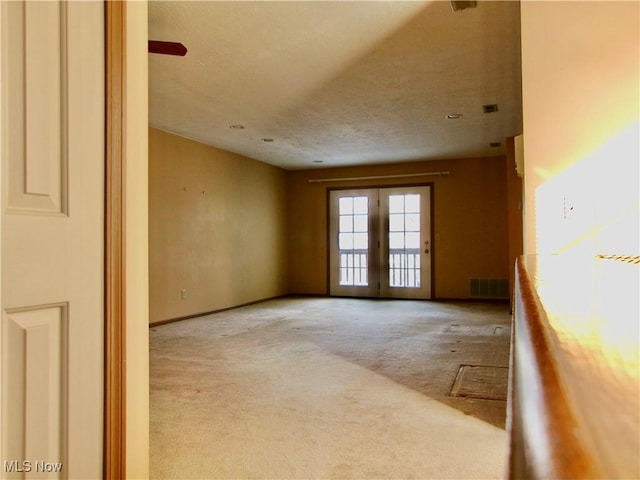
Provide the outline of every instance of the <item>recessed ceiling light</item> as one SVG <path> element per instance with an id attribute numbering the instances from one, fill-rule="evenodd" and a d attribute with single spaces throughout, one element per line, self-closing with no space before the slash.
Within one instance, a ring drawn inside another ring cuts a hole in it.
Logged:
<path id="1" fill-rule="evenodd" d="M 229 128 L 232 129 L 240 130 L 245 128 L 244 125 L 236 124 L 232 124 L 234 125 L 230 125 Z"/>
<path id="2" fill-rule="evenodd" d="M 275 140 L 272 138 L 261 138 L 261 141 L 267 143 L 273 142 Z"/>
<path id="3" fill-rule="evenodd" d="M 449 119 L 458 119 L 463 117 L 463 114 L 457 113 L 453 113 L 446 115 L 446 118 Z"/>

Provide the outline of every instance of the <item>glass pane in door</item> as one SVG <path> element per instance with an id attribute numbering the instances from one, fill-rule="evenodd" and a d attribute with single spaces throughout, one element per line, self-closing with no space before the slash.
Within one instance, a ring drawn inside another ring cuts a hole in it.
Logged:
<path id="1" fill-rule="evenodd" d="M 351 286 L 368 286 L 369 240 L 368 228 L 369 204 L 367 196 L 349 196 L 339 198 L 339 227 L 338 238 L 339 260 L 339 284 Z"/>
<path id="2" fill-rule="evenodd" d="M 420 288 L 421 284 L 420 239 L 420 194 L 394 194 L 389 196 L 388 229 L 389 255 L 389 287 Z"/>

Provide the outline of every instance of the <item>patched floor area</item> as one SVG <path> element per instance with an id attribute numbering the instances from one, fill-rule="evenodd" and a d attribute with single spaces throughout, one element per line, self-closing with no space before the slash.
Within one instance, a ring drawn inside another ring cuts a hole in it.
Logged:
<path id="1" fill-rule="evenodd" d="M 451 396 L 456 397 L 505 401 L 507 400 L 508 380 L 508 367 L 462 365 L 457 375 L 451 391 Z"/>

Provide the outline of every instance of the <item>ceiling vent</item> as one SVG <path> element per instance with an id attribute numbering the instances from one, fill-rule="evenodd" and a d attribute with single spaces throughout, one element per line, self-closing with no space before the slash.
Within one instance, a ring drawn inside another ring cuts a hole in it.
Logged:
<path id="1" fill-rule="evenodd" d="M 470 8 L 475 8 L 477 5 L 477 1 L 450 1 L 450 4 L 452 12 L 454 12 Z"/>
<path id="2" fill-rule="evenodd" d="M 493 142 L 489 143 L 489 145 L 492 149 L 493 148 L 501 147 L 501 142 Z"/>
<path id="3" fill-rule="evenodd" d="M 483 105 L 483 112 L 486 113 L 493 113 L 498 111 L 498 105 L 496 104 L 490 104 L 486 105 Z"/>

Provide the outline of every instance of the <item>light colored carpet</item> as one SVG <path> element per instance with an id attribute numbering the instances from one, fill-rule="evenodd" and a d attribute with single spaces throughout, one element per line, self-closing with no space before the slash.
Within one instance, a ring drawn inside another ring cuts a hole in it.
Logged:
<path id="1" fill-rule="evenodd" d="M 461 365 L 508 366 L 510 316 L 506 305 L 319 298 L 293 298 L 276 300 L 190 320 L 151 328 L 151 478 L 261 478 L 280 479 L 343 478 L 364 479 L 415 478 L 484 479 L 505 477 L 507 438 L 504 428 L 505 401 L 451 397 L 451 389 Z"/>

